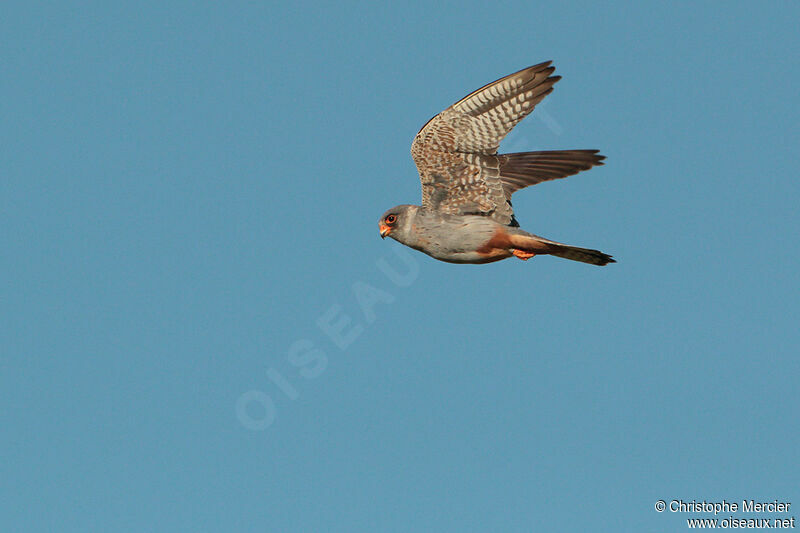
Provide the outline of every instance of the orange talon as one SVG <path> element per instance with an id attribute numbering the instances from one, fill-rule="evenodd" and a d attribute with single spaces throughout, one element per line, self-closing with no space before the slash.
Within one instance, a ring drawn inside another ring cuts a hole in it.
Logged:
<path id="1" fill-rule="evenodd" d="M 512 251 L 513 255 L 522 260 L 526 261 L 532 257 L 534 257 L 536 254 L 516 249 L 512 249 Z"/>

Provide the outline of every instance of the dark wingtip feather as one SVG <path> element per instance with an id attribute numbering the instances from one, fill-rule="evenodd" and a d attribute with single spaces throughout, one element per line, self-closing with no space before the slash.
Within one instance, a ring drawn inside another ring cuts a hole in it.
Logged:
<path id="1" fill-rule="evenodd" d="M 597 165 L 603 165 L 604 161 L 607 157 L 605 155 L 599 154 L 600 150 L 594 149 L 590 150 L 586 151 L 589 152 L 594 156 L 594 163 Z"/>
<path id="2" fill-rule="evenodd" d="M 522 188 L 545 181 L 566 177 L 602 164 L 605 156 L 599 154 L 599 150 L 557 150 L 551 151 L 525 152 L 499 155 L 501 181 L 508 196 Z"/>

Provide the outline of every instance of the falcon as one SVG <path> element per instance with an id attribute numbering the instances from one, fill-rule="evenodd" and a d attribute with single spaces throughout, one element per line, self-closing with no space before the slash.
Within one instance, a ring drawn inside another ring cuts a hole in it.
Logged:
<path id="1" fill-rule="evenodd" d="M 597 250 L 577 247 L 546 239 L 522 230 L 514 215 L 511 202 L 513 192 L 542 182 L 566 177 L 602 164 L 604 157 L 595 150 L 566 150 L 497 154 L 501 140 L 549 94 L 560 77 L 552 75 L 555 69 L 549 61 L 523 69 L 493 82 L 473 92 L 429 120 L 416 135 L 410 150 L 421 180 L 422 205 L 400 205 L 385 212 L 378 221 L 381 238 L 388 236 L 405 245 L 445 262 L 478 264 L 494 262 L 514 256 L 523 260 L 544 254 L 601 266 L 615 262 L 612 256 Z"/>

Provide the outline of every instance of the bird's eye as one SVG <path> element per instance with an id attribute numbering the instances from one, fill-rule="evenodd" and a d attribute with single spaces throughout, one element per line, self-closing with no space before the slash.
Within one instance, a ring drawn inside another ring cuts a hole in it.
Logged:
<path id="1" fill-rule="evenodd" d="M 391 214 L 386 217 L 385 221 L 387 224 L 391 224 L 395 223 L 396 219 L 397 219 L 396 215 Z"/>

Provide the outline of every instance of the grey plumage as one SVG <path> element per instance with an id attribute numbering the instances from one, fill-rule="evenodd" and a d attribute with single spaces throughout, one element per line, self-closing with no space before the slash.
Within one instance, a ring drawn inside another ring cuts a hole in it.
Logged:
<path id="1" fill-rule="evenodd" d="M 420 176 L 422 191 L 422 206 L 399 206 L 386 212 L 381 219 L 381 233 L 443 261 L 466 263 L 487 263 L 515 255 L 523 260 L 538 254 L 548 254 L 598 265 L 614 262 L 611 256 L 595 250 L 574 247 L 539 237 L 519 229 L 510 200 L 513 193 L 525 187 L 545 181 L 562 178 L 601 164 L 604 157 L 595 150 L 571 150 L 497 154 L 500 141 L 550 92 L 560 76 L 553 76 L 554 69 L 549 61 L 519 71 L 489 84 L 469 94 L 428 121 L 417 134 L 412 144 L 411 152 Z"/>

